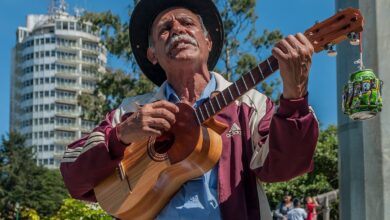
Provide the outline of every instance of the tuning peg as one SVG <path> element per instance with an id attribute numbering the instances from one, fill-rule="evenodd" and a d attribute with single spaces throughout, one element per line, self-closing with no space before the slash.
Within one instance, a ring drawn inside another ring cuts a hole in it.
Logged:
<path id="1" fill-rule="evenodd" d="M 350 44 L 356 46 L 360 44 L 360 42 L 358 34 L 356 32 L 352 32 L 347 35 L 350 40 Z"/>
<path id="2" fill-rule="evenodd" d="M 337 55 L 337 51 L 334 49 L 334 45 L 330 44 L 326 44 L 324 48 L 328 51 L 327 52 L 328 56 L 329 56 L 333 57 Z"/>

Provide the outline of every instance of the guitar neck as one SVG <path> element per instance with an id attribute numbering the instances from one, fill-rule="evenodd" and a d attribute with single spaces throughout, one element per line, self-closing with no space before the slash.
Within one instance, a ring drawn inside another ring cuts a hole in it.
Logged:
<path id="1" fill-rule="evenodd" d="M 278 62 L 275 57 L 271 56 L 244 75 L 228 87 L 199 106 L 195 109 L 195 113 L 198 124 L 201 124 L 219 112 L 231 103 L 236 100 L 265 79 L 279 68 Z M 313 26 L 305 31 L 304 34 L 312 44 L 315 52 L 319 52 L 350 37 L 356 36 L 357 33 L 363 31 L 363 17 L 358 9 L 348 8 L 319 23 L 317 23 Z"/>
<path id="2" fill-rule="evenodd" d="M 270 57 L 242 76 L 232 84 L 225 89 L 209 99 L 203 103 L 195 109 L 195 113 L 198 123 L 201 124 L 210 118 L 215 115 L 231 103 L 239 98 L 247 92 L 252 89 L 266 78 L 276 71 L 279 68 L 277 59 L 271 55 Z"/>

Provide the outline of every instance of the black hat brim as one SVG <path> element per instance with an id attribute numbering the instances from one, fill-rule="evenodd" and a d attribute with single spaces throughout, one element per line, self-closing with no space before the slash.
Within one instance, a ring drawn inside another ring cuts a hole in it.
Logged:
<path id="1" fill-rule="evenodd" d="M 157 15 L 166 9 L 173 7 L 183 7 L 188 9 L 201 16 L 204 24 L 212 39 L 213 44 L 208 59 L 208 66 L 209 70 L 213 70 L 218 61 L 222 50 L 224 37 L 222 20 L 217 8 L 211 0 L 141 0 L 135 7 L 130 20 L 129 30 L 131 47 L 135 58 L 143 73 L 155 84 L 159 86 L 167 79 L 164 71 L 159 64 L 153 65 L 147 58 L 147 50 L 149 46 L 148 40 L 150 28 Z"/>

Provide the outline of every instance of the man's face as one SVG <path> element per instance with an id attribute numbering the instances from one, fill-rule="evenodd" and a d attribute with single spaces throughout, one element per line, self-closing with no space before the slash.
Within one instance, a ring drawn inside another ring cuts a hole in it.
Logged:
<path id="1" fill-rule="evenodd" d="M 148 60 L 154 64 L 159 63 L 162 68 L 166 70 L 172 68 L 180 62 L 181 63 L 191 61 L 191 63 L 203 63 L 207 64 L 208 55 L 211 50 L 212 44 L 209 36 L 205 36 L 204 31 L 197 15 L 187 9 L 181 8 L 170 8 L 160 13 L 153 22 L 151 33 L 153 47 L 148 49 Z"/>

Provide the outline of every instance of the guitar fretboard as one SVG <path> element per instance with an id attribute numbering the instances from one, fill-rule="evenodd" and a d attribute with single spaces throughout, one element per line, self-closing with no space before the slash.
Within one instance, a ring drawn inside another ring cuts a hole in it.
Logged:
<path id="1" fill-rule="evenodd" d="M 216 114 L 231 103 L 236 100 L 265 79 L 273 73 L 279 68 L 277 59 L 271 55 L 270 57 L 242 76 L 232 84 L 228 87 L 203 103 L 195 109 L 195 113 L 197 120 L 198 124 L 202 124 L 204 122 L 208 119 Z"/>

